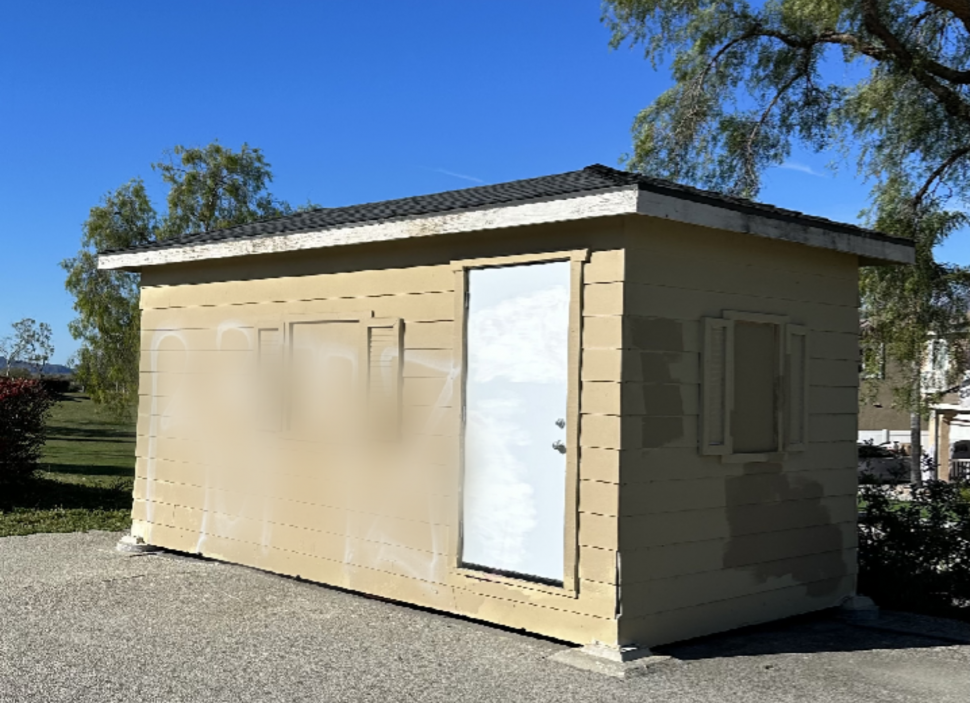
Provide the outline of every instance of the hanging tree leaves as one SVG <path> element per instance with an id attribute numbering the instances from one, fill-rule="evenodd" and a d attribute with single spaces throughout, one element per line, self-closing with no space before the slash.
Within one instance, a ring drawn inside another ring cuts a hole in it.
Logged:
<path id="1" fill-rule="evenodd" d="M 900 370 L 894 387 L 897 405 L 914 413 L 913 448 L 919 453 L 919 417 L 929 402 L 920 377 L 929 354 L 947 354 L 952 380 L 960 380 L 966 370 L 967 308 L 970 279 L 966 268 L 934 261 L 934 249 L 967 221 L 965 197 L 970 180 L 970 0 L 771 0 L 761 3 L 725 0 L 604 0 L 604 20 L 612 32 L 612 45 L 640 44 L 654 66 L 669 60 L 675 84 L 638 115 L 633 123 L 633 149 L 626 159 L 630 169 L 750 198 L 757 197 L 766 168 L 783 163 L 796 143 L 817 151 L 835 149 L 856 159 L 859 173 L 873 184 L 867 222 L 882 232 L 915 240 L 917 260 L 914 267 L 875 267 L 863 269 L 861 289 L 865 330 L 873 348 L 881 344 Z M 927 344 L 932 340 L 947 340 L 943 345 Z"/>

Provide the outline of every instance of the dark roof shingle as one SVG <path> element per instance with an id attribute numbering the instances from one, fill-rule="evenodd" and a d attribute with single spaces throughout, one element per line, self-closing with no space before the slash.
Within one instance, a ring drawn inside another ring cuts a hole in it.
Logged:
<path id="1" fill-rule="evenodd" d="M 430 215 L 578 196 L 618 188 L 636 186 L 642 191 L 647 191 L 803 225 L 821 227 L 828 230 L 888 241 L 903 241 L 872 230 L 751 201 L 594 164 L 581 170 L 497 184 L 371 203 L 313 210 L 213 231 L 191 234 L 123 249 L 99 252 L 109 254 L 186 246 L 197 244 L 319 231 L 368 223 L 376 223 Z"/>

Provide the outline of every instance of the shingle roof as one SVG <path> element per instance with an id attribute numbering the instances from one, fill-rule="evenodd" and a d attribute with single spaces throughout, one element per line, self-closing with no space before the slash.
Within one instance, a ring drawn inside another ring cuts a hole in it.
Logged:
<path id="1" fill-rule="evenodd" d="M 392 221 L 418 217 L 579 196 L 613 189 L 636 186 L 641 190 L 808 226 L 820 227 L 830 231 L 893 242 L 905 241 L 868 229 L 751 201 L 594 164 L 583 169 L 559 174 L 419 196 L 342 207 L 318 209 L 218 230 L 187 235 L 127 248 L 99 252 L 103 254 L 114 254 L 298 233 L 322 231 L 342 227 Z"/>

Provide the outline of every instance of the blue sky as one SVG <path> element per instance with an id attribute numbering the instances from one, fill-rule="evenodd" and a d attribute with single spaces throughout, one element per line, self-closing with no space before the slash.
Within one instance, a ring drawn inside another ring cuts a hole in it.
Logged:
<path id="1" fill-rule="evenodd" d="M 175 144 L 203 145 L 215 139 L 235 148 L 245 141 L 264 150 L 275 171 L 274 194 L 296 204 L 310 200 L 330 206 L 412 195 L 570 170 L 597 162 L 615 166 L 630 144 L 629 127 L 635 114 L 669 85 L 666 72 L 654 72 L 637 49 L 610 50 L 598 0 L 485 0 L 357 3 L 229 0 L 146 2 L 104 0 L 94 3 L 0 1 L 0 337 L 21 317 L 34 317 L 55 327 L 56 362 L 64 362 L 77 347 L 66 330 L 73 313 L 58 263 L 78 250 L 81 224 L 102 195 L 135 176 L 144 176 L 159 202 L 164 194 L 149 165 Z M 770 171 L 761 200 L 839 220 L 854 221 L 868 191 L 849 170 L 835 179 L 823 170 L 829 156 L 797 153 L 786 166 Z M 967 264 L 970 247 L 954 240 L 943 257 Z"/>

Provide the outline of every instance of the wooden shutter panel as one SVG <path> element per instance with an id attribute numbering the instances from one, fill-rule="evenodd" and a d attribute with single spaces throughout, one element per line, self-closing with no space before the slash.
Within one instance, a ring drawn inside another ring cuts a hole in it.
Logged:
<path id="1" fill-rule="evenodd" d="M 733 405 L 733 366 L 734 362 L 733 321 L 719 318 L 703 318 L 703 344 L 700 433 L 700 453 L 707 455 L 728 455 L 732 453 L 730 418 Z"/>
<path id="2" fill-rule="evenodd" d="M 787 396 L 786 451 L 800 451 L 805 449 L 808 441 L 808 360 L 809 356 L 808 337 L 808 329 L 804 326 L 789 324 L 786 328 L 786 341 L 787 363 L 786 367 L 787 383 Z"/>

